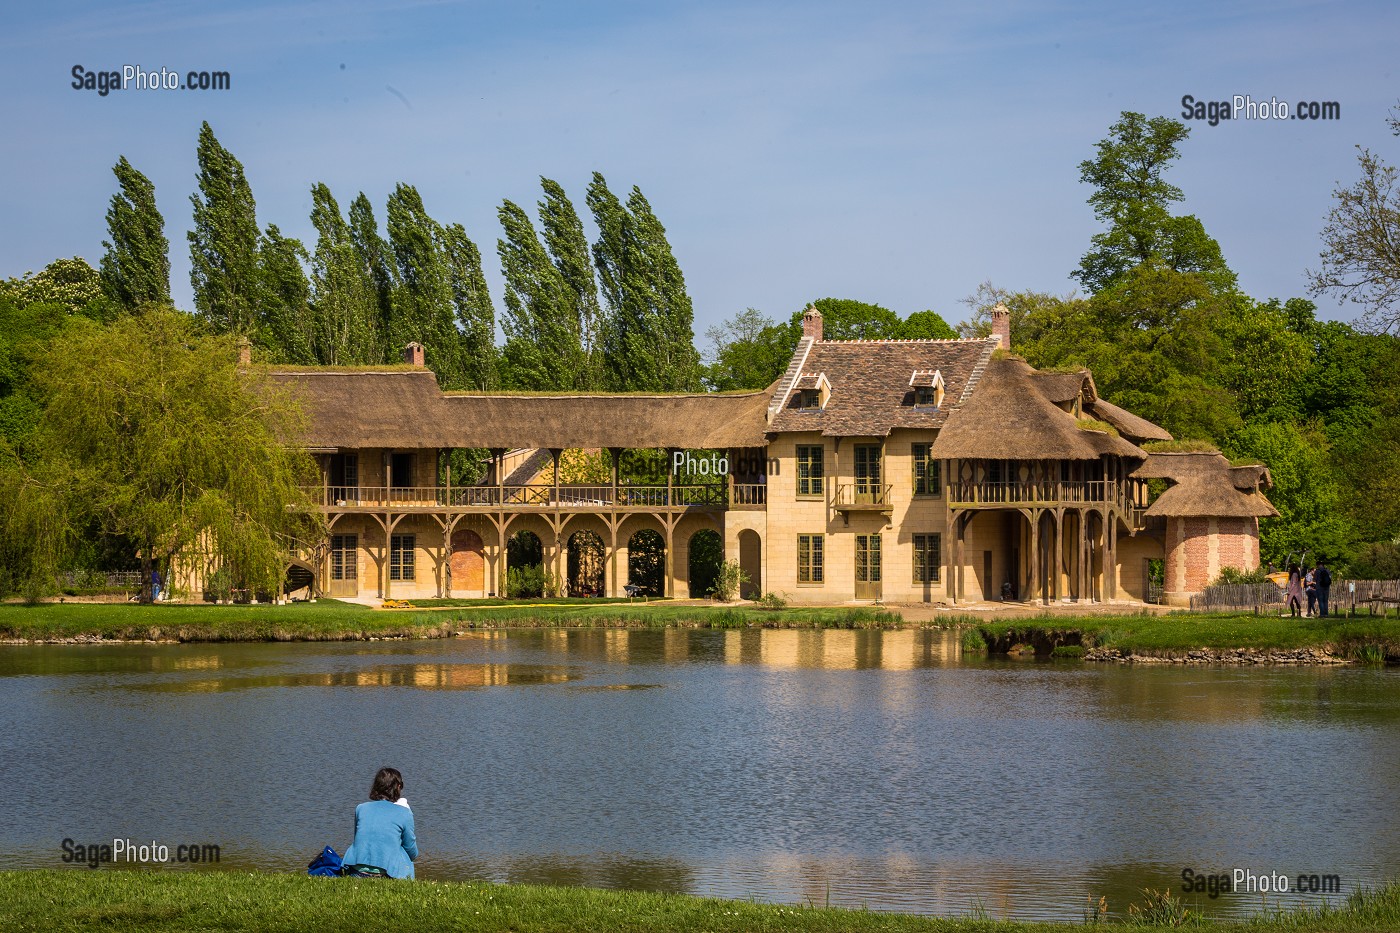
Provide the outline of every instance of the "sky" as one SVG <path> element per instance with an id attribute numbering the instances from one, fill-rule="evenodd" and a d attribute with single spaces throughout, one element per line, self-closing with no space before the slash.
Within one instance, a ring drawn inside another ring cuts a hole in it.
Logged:
<path id="1" fill-rule="evenodd" d="M 1069 293 L 1072 273 L 1098 229 L 1077 169 L 1123 110 L 1181 118 L 1183 94 L 1203 100 L 1337 101 L 1339 121 L 1195 121 L 1169 177 L 1187 196 L 1176 210 L 1199 217 L 1250 295 L 1260 299 L 1303 296 L 1334 189 L 1357 179 L 1357 144 L 1400 163 L 1400 143 L 1384 122 L 1400 98 L 1400 5 L 1389 3 L 966 4 L 896 3 L 478 3 L 292 0 L 264 3 L 18 3 L 4 0 L 0 59 L 6 131 L 0 138 L 0 276 L 20 275 L 66 255 L 99 262 L 115 161 L 123 155 L 151 179 L 168 225 L 175 301 L 192 309 L 187 239 L 196 174 L 195 143 L 202 120 L 244 164 L 263 223 L 314 246 L 309 188 L 326 182 L 343 207 L 364 190 L 383 223 L 385 199 L 399 181 L 416 185 L 436 220 L 462 223 L 480 247 L 499 314 L 502 298 L 496 211 L 503 199 L 534 205 L 541 175 L 559 180 L 586 219 L 585 188 L 596 170 L 617 194 L 639 185 L 666 227 L 694 303 L 697 335 L 748 306 L 782 318 L 820 297 L 857 298 L 906 314 L 932 308 L 954 324 L 968 315 L 961 301 L 986 280 L 1008 289 Z M 74 90 L 72 69 L 118 70 L 228 71 L 229 90 Z M 1358 311 L 1323 296 L 1319 316 L 1349 321 Z"/>

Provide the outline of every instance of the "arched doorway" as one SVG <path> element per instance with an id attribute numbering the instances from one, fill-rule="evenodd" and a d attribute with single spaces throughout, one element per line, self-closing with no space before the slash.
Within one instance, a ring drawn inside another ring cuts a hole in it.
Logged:
<path id="1" fill-rule="evenodd" d="M 453 532 L 451 539 L 451 553 L 449 565 L 449 591 L 451 595 L 468 598 L 478 598 L 486 596 L 484 544 L 479 534 L 471 529 L 458 529 Z"/>
<path id="2" fill-rule="evenodd" d="M 715 530 L 703 529 L 696 532 L 690 537 L 688 545 L 689 554 L 688 565 L 689 595 L 693 598 L 708 596 L 712 593 L 724 563 L 724 549 L 722 537 Z"/>
<path id="3" fill-rule="evenodd" d="M 740 567 L 750 580 L 741 586 L 741 595 L 748 599 L 755 599 L 763 594 L 761 541 L 757 531 L 746 529 L 739 532 L 738 539 Z"/>
<path id="4" fill-rule="evenodd" d="M 301 564 L 295 563 L 288 566 L 284 579 L 282 589 L 284 597 L 289 600 L 302 601 L 311 599 L 315 594 L 315 580 L 313 572 Z"/>
<path id="5" fill-rule="evenodd" d="M 512 598 L 536 598 L 544 595 L 545 585 L 542 541 L 533 531 L 518 531 L 507 540 L 507 578 L 505 588 L 505 595 Z"/>
<path id="6" fill-rule="evenodd" d="M 570 596 L 582 596 L 591 597 L 603 595 L 605 582 L 605 548 L 602 538 L 594 531 L 580 531 L 572 534 L 568 539 L 567 556 L 568 592 Z"/>
<path id="7" fill-rule="evenodd" d="M 644 529 L 633 534 L 628 540 L 628 585 L 640 587 L 648 596 L 665 596 L 665 541 L 659 533 L 650 529 Z"/>

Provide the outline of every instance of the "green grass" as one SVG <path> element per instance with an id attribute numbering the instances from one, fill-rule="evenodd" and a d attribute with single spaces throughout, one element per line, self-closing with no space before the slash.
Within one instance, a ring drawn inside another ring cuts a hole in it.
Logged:
<path id="1" fill-rule="evenodd" d="M 361 605 L 330 600 L 282 606 L 144 605 L 129 603 L 46 603 L 38 605 L 0 604 L 0 639 L 46 641 L 92 638 L 131 640 L 221 641 L 302 641 L 445 637 L 465 628 L 613 627 L 648 628 L 685 627 L 737 628 L 750 627 L 893 628 L 904 624 L 899 614 L 868 608 L 807 608 L 770 610 L 742 607 L 677 605 L 669 601 L 635 602 L 590 599 L 549 601 L 462 601 L 480 603 L 425 611 L 375 611 Z"/>
<path id="2" fill-rule="evenodd" d="M 927 931 L 931 933 L 1004 933 L 1064 931 L 1068 924 L 999 922 L 976 916 L 942 918 L 701 898 L 683 895 L 567 887 L 441 882 L 356 881 L 288 875 L 223 872 L 77 870 L 0 872 L 0 929 L 17 933 L 36 931 L 164 931 L 210 930 L 267 933 L 282 931 L 409 930 L 418 933 L 441 931 L 575 931 L 775 931 Z M 1353 897 L 1335 908 L 1276 912 L 1242 922 L 1212 921 L 1187 913 L 1185 926 L 1257 933 L 1394 930 L 1400 927 L 1400 885 Z M 1108 921 L 1098 925 L 1122 929 L 1169 925 L 1180 912 L 1140 911 L 1133 922 Z"/>
<path id="3" fill-rule="evenodd" d="M 47 603 L 36 605 L 0 604 L 0 639 L 56 640 L 91 637 L 136 640 L 224 641 L 339 640 L 375 637 L 429 637 L 450 634 L 439 619 L 429 619 L 420 614 L 376 612 L 361 605 L 323 599 L 315 603 L 284 605 L 140 605 L 132 603 Z"/>
<path id="4" fill-rule="evenodd" d="M 626 597 L 593 597 L 523 598 L 491 597 L 470 599 L 458 598 L 440 598 L 403 600 L 415 608 L 457 608 L 537 606 L 581 606 L 626 603 L 634 601 Z"/>
<path id="5" fill-rule="evenodd" d="M 1039 640 L 1045 642 L 1079 641 L 1087 647 L 1104 647 L 1144 655 L 1167 655 L 1198 649 L 1223 650 L 1233 649 L 1288 650 L 1326 647 L 1343 656 L 1375 662 L 1400 655 L 1400 618 L 1362 617 L 1295 618 L 1237 613 L 1200 614 L 1173 613 L 1164 615 L 1106 616 L 1077 619 L 1049 616 L 1028 620 L 1006 620 L 981 623 L 976 628 L 986 643 Z"/>

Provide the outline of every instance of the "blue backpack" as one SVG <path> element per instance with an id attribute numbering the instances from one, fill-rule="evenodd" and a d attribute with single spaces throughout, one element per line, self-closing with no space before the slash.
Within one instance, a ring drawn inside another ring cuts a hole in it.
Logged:
<path id="1" fill-rule="evenodd" d="M 326 846 L 322 852 L 309 863 L 307 874 L 311 876 L 340 877 L 343 873 L 343 861 L 340 855 L 330 846 Z"/>

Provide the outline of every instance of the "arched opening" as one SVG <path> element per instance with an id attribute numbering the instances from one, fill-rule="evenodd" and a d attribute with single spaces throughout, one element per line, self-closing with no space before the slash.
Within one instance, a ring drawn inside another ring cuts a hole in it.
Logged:
<path id="1" fill-rule="evenodd" d="M 665 541 L 659 533 L 650 529 L 643 529 L 633 534 L 628 540 L 628 585 L 642 588 L 645 594 L 653 596 L 665 596 Z"/>
<path id="2" fill-rule="evenodd" d="M 722 537 L 715 530 L 703 529 L 693 534 L 689 540 L 689 555 L 688 566 L 689 594 L 692 598 L 706 596 L 711 594 L 718 580 L 724 561 L 724 550 Z"/>
<path id="3" fill-rule="evenodd" d="M 578 531 L 568 538 L 567 556 L 568 592 L 570 596 L 594 597 L 604 595 L 605 549 L 602 538 L 593 531 Z"/>
<path id="4" fill-rule="evenodd" d="M 449 591 L 454 595 L 471 598 L 485 597 L 485 561 L 483 540 L 477 532 L 469 529 L 456 529 L 451 536 L 451 553 L 449 563 Z"/>
<path id="5" fill-rule="evenodd" d="M 541 539 L 532 531 L 519 531 L 512 535 L 507 541 L 507 567 L 506 596 L 513 598 L 535 598 L 544 595 L 546 581 L 543 564 L 543 549 Z"/>
<path id="6" fill-rule="evenodd" d="M 748 599 L 755 599 L 762 595 L 762 564 L 761 541 L 757 531 L 747 529 L 739 532 L 738 539 L 740 567 L 750 580 L 741 586 L 741 595 Z"/>
<path id="7" fill-rule="evenodd" d="M 311 599 L 315 594 L 315 584 L 314 575 L 311 570 L 299 564 L 294 563 L 288 567 L 284 578 L 282 590 L 285 598 L 295 601 L 303 601 Z"/>

